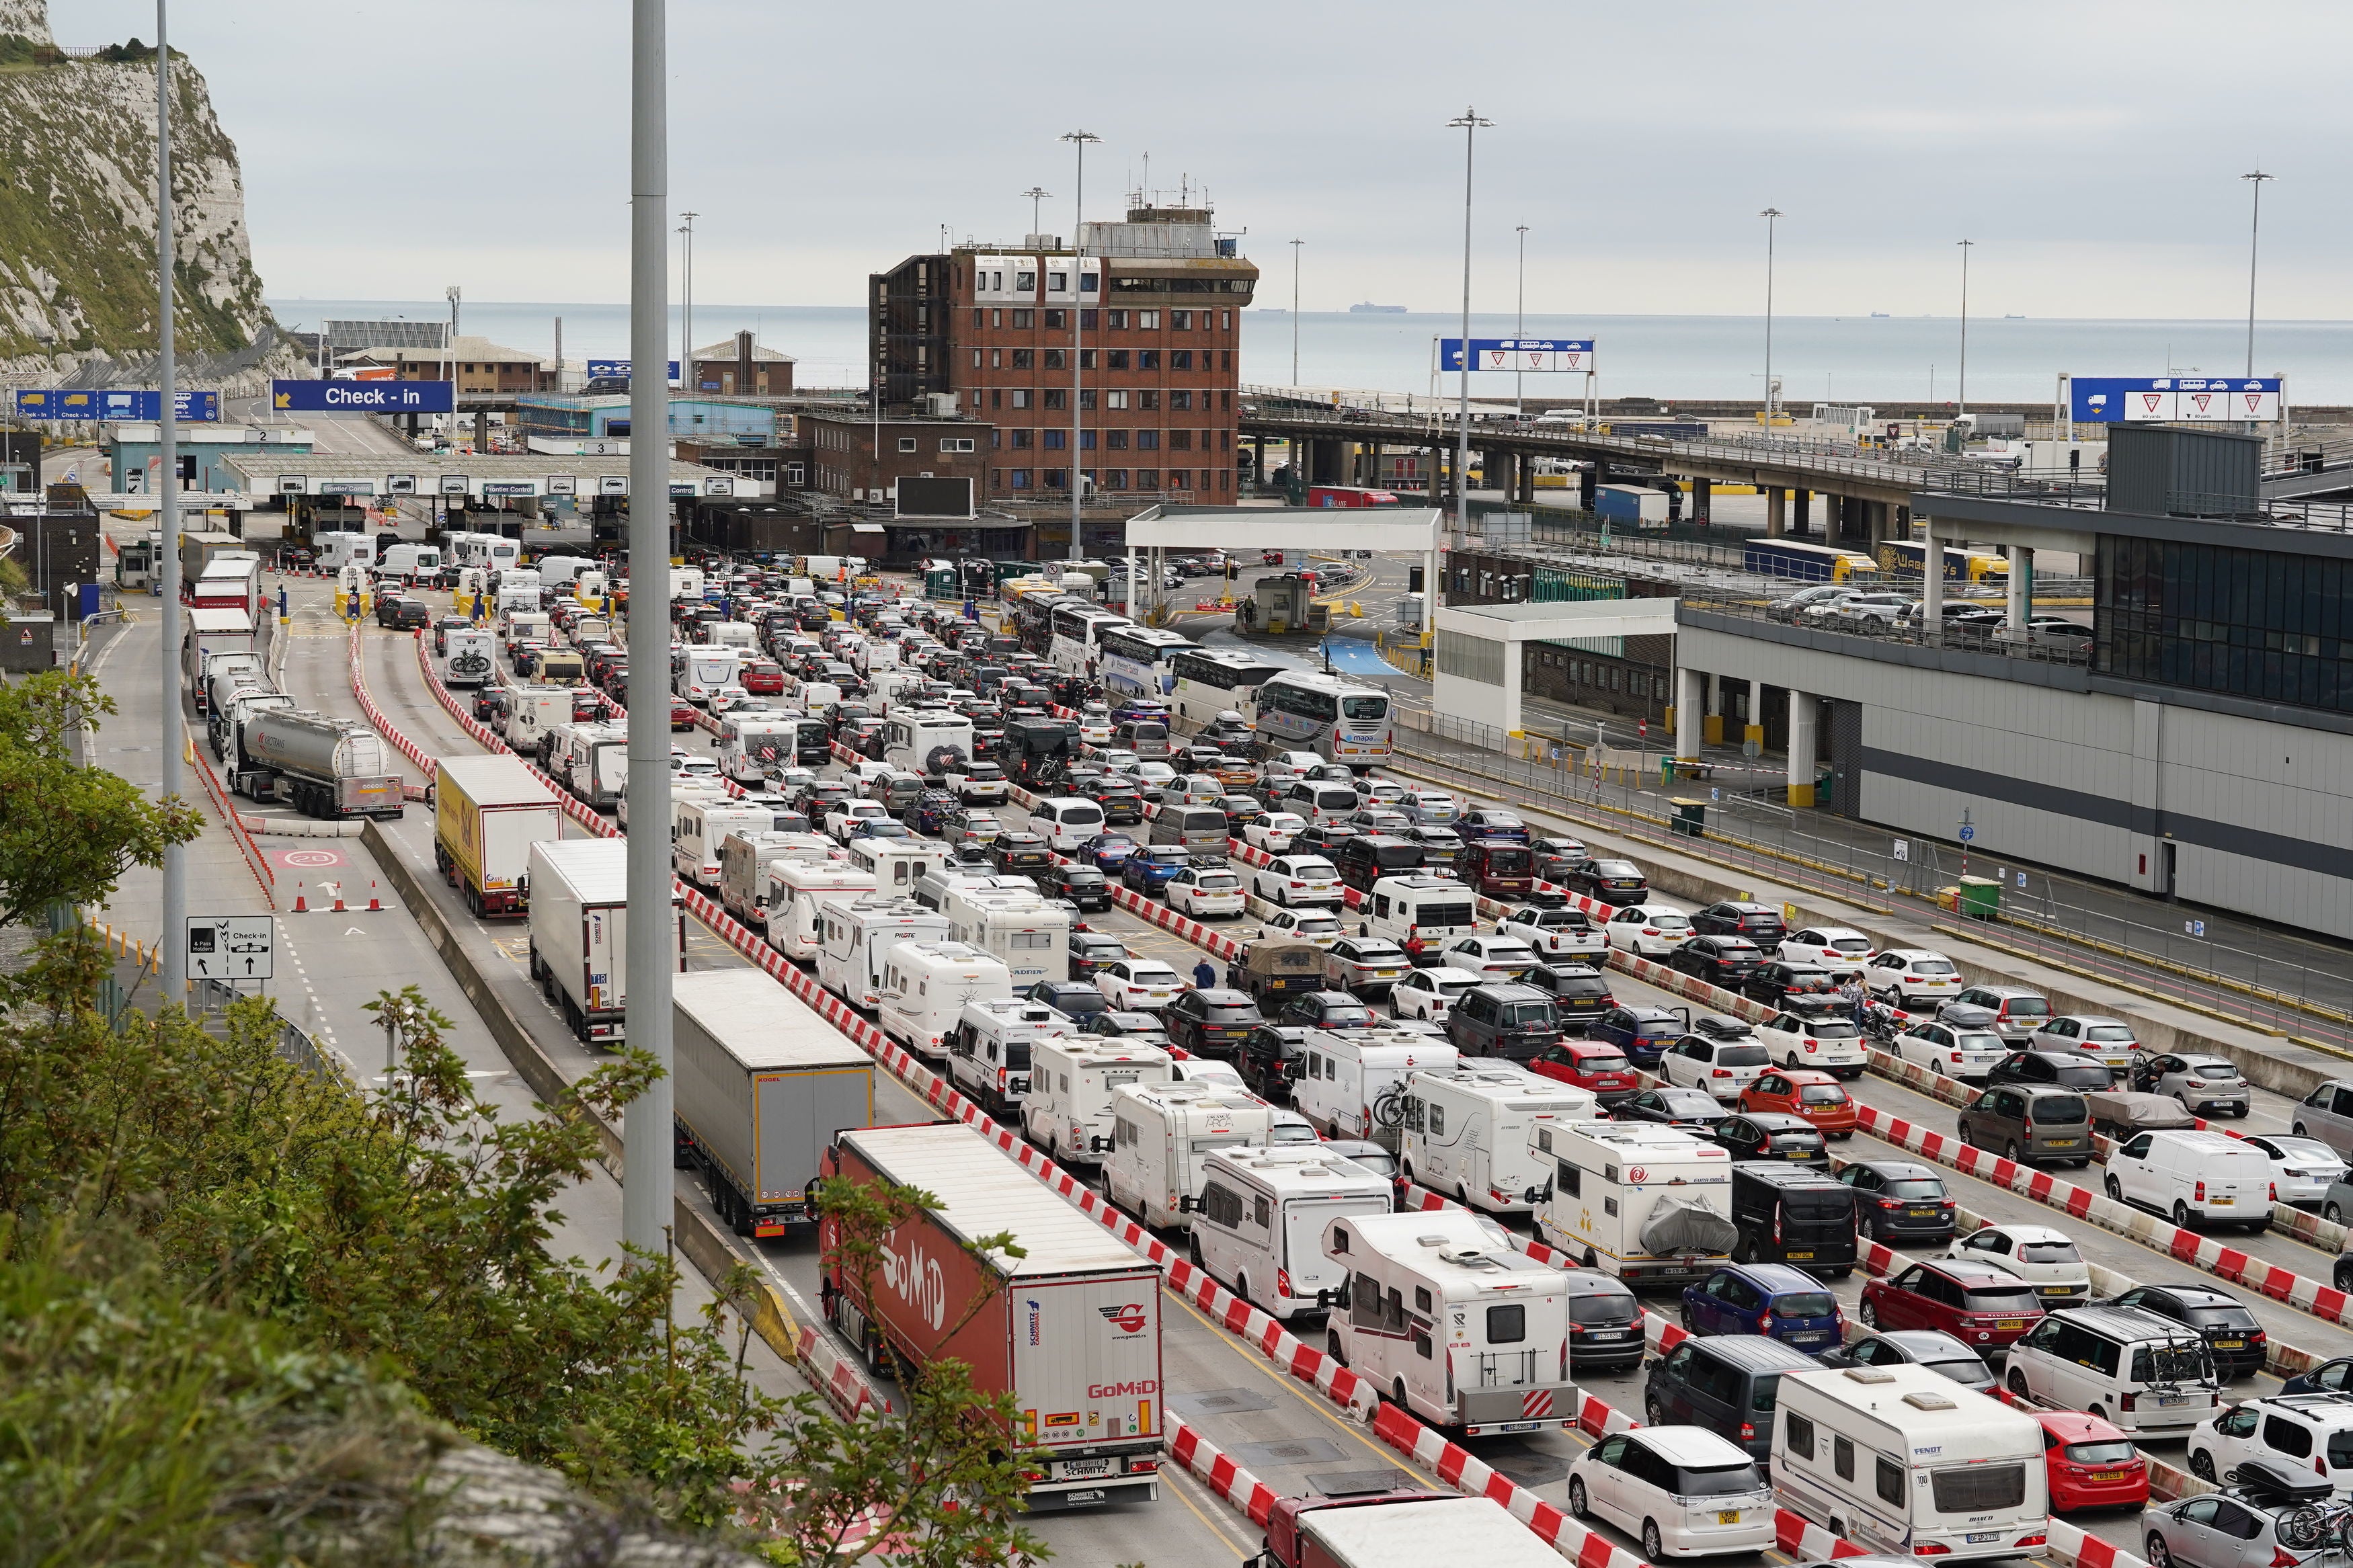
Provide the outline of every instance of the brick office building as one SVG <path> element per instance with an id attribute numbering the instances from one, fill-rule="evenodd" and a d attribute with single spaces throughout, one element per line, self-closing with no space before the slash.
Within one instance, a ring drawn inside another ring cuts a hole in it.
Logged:
<path id="1" fill-rule="evenodd" d="M 1053 236 L 1029 236 L 1021 247 L 973 247 L 912 258 L 870 280 L 871 364 L 887 407 L 953 411 L 989 426 L 985 494 L 1000 501 L 1068 495 L 1074 466 L 1103 500 L 1144 505 L 1162 499 L 1229 504 L 1235 497 L 1240 314 L 1251 300 L 1259 270 L 1212 228 L 1209 208 L 1134 206 L 1120 221 L 1086 224 L 1082 257 Z M 1072 464 L 1072 351 L 1078 354 L 1077 462 Z"/>

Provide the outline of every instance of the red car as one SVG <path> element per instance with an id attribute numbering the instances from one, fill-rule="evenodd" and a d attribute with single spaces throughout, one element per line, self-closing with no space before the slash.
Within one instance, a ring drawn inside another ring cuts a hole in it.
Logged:
<path id="1" fill-rule="evenodd" d="M 1873 1329 L 1937 1329 L 1947 1332 L 1980 1352 L 2012 1344 L 2033 1330 L 2045 1314 L 2033 1285 L 1996 1266 L 1969 1259 L 1947 1258 L 1916 1264 L 1890 1278 L 1872 1280 L 1862 1288 L 1860 1321 Z"/>
<path id="2" fill-rule="evenodd" d="M 2050 1504 L 2053 1511 L 2063 1512 L 2080 1509 L 2145 1506 L 2149 1497 L 2148 1465 L 2126 1435 L 2109 1422 L 2085 1413 L 2067 1411 L 2031 1411 L 2043 1430 Z"/>
<path id="3" fill-rule="evenodd" d="M 783 695 L 785 680 L 783 668 L 772 660 L 755 658 L 742 665 L 738 679 L 747 693 L 757 695 Z"/>
<path id="4" fill-rule="evenodd" d="M 670 727 L 673 731 L 695 727 L 695 712 L 691 707 L 682 697 L 673 696 L 670 700 Z"/>
<path id="5" fill-rule="evenodd" d="M 1853 1102 L 1831 1073 L 1816 1069 L 1770 1068 L 1742 1091 L 1737 1101 L 1741 1110 L 1779 1111 L 1794 1114 L 1809 1121 L 1829 1138 L 1851 1138 L 1860 1123 Z"/>
<path id="6" fill-rule="evenodd" d="M 1548 1046 L 1528 1064 L 1533 1072 L 1592 1091 L 1605 1107 L 1637 1092 L 1641 1087 L 1641 1079 L 1621 1050 L 1614 1044 L 1566 1038 Z"/>

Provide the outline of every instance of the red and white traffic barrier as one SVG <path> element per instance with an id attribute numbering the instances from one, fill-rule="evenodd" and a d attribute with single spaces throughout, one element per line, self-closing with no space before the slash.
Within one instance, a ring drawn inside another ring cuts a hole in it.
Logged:
<path id="1" fill-rule="evenodd" d="M 1282 1496 L 1234 1461 L 1195 1429 L 1173 1414 L 1166 1416 L 1171 1458 L 1251 1521 L 1263 1527 L 1274 1503 Z"/>

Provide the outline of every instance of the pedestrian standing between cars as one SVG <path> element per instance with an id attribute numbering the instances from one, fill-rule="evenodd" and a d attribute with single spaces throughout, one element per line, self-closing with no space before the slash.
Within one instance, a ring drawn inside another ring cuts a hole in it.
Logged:
<path id="1" fill-rule="evenodd" d="M 1852 1016 L 1859 1016 L 1859 1009 L 1863 998 L 1863 991 L 1858 977 L 1851 974 L 1840 986 L 1839 996 Z"/>
<path id="2" fill-rule="evenodd" d="M 1205 990 L 1215 988 L 1217 984 L 1217 970 L 1206 957 L 1198 963 L 1193 973 L 1194 983 L 1197 989 Z"/>

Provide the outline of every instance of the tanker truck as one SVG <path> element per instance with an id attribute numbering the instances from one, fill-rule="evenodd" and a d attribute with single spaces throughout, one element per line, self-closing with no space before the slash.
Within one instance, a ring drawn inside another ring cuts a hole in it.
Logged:
<path id="1" fill-rule="evenodd" d="M 270 710 L 253 714 L 240 727 L 237 750 L 244 770 L 237 782 L 240 791 L 258 800 L 273 797 L 288 800 L 307 816 L 331 819 L 356 816 L 400 817 L 404 810 L 404 787 L 388 746 L 375 731 L 356 723 L 306 710 Z"/>

